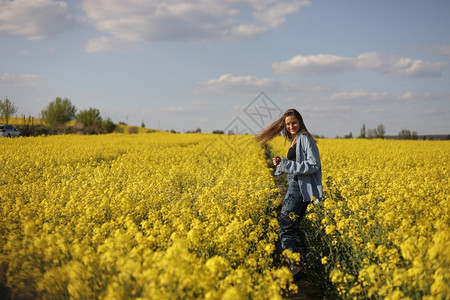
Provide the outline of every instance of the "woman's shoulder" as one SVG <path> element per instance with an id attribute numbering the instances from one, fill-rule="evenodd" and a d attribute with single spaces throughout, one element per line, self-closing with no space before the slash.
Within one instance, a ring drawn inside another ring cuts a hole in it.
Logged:
<path id="1" fill-rule="evenodd" d="M 297 141 L 300 137 L 300 139 L 305 140 L 313 140 L 311 136 L 310 135 L 306 133 L 301 132 L 297 134 Z"/>
<path id="2" fill-rule="evenodd" d="M 314 140 L 309 134 L 305 133 L 299 133 L 297 136 L 297 140 L 300 140 L 300 142 L 302 146 L 305 149 L 309 147 L 313 147 L 317 145 L 316 144 Z"/>

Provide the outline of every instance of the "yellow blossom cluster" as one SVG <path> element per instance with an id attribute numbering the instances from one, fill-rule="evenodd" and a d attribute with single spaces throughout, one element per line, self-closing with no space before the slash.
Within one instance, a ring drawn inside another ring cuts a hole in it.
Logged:
<path id="1" fill-rule="evenodd" d="M 275 266 L 274 257 L 278 228 L 275 210 L 279 203 L 274 183 L 264 157 L 264 150 L 255 143 L 250 136 L 230 136 L 207 134 L 173 134 L 158 132 L 153 134 L 85 136 L 72 135 L 10 139 L 4 139 L 0 144 L 0 288 L 7 290 L 11 298 L 24 298 L 123 299 L 128 298 L 151 299 L 281 299 L 283 295 L 296 290 L 291 273 L 286 267 Z"/>
<path id="2" fill-rule="evenodd" d="M 345 299 L 450 299 L 450 293 L 450 145 L 450 141 L 404 141 L 390 140 L 338 139 L 330 140 L 320 139 L 318 145 L 321 154 L 325 200 L 318 206 L 310 206 L 306 218 L 308 222 L 308 238 L 311 250 L 310 259 L 324 266 L 338 294 Z M 272 153 L 279 155 L 287 155 L 287 146 L 280 136 L 270 143 Z"/>

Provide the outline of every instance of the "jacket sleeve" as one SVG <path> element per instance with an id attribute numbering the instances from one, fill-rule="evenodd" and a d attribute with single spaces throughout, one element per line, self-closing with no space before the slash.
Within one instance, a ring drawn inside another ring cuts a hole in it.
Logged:
<path id="1" fill-rule="evenodd" d="M 280 164 L 275 171 L 274 175 L 278 175 L 282 173 L 286 173 L 290 174 L 299 175 L 313 174 L 320 169 L 320 159 L 318 149 L 314 142 L 308 137 L 300 141 L 306 144 L 301 147 L 297 147 L 296 151 L 305 151 L 301 154 L 305 157 L 301 162 L 288 160 L 283 157 Z"/>

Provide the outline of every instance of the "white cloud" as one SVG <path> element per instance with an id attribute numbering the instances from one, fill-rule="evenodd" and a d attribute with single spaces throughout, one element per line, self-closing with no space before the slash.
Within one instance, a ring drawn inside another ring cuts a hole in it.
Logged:
<path id="1" fill-rule="evenodd" d="M 339 108 L 328 106 L 304 106 L 299 108 L 300 112 L 306 116 L 306 115 L 314 117 L 321 116 L 330 116 L 336 113 L 337 110 L 342 111 L 347 111 L 349 107 L 341 106 Z"/>
<path id="2" fill-rule="evenodd" d="M 382 76 L 404 75 L 414 77 L 438 77 L 442 76 L 442 69 L 448 64 L 444 62 L 426 62 L 419 60 L 414 60 L 393 55 L 381 55 L 375 52 L 360 54 L 357 58 L 345 57 L 327 54 L 323 54 L 307 56 L 298 55 L 289 60 L 280 62 L 273 62 L 272 67 L 273 71 L 278 74 L 301 75 L 299 76 L 310 75 L 333 75 L 346 72 L 355 71 L 373 71 L 377 72 Z"/>
<path id="3" fill-rule="evenodd" d="M 0 34 L 19 36 L 24 36 L 31 40 L 39 40 L 56 36 L 73 28 L 75 24 L 75 20 L 71 15 L 71 11 L 65 2 L 60 1 L 48 0 L 31 1 L 27 0 L 17 0 L 13 1 L 0 1 Z"/>
<path id="4" fill-rule="evenodd" d="M 203 105 L 206 103 L 202 101 L 192 101 L 191 100 L 190 105 L 194 105 L 194 106 L 196 105 L 201 106 L 199 105 Z"/>
<path id="5" fill-rule="evenodd" d="M 361 91 L 354 91 L 352 92 L 344 92 L 332 94 L 328 97 L 329 100 L 334 101 L 345 102 L 358 103 L 377 102 L 384 101 L 392 99 L 392 95 L 390 95 L 384 92 L 382 93 L 375 93 L 377 92 L 372 93 Z"/>
<path id="6" fill-rule="evenodd" d="M 430 92 L 418 93 L 409 91 L 402 94 L 395 94 L 384 92 L 349 91 L 345 92 L 334 93 L 324 97 L 320 100 L 331 104 L 342 105 L 348 104 L 352 105 L 357 104 L 368 105 L 366 104 L 383 105 L 388 105 L 396 103 L 400 105 L 409 104 L 417 104 L 426 103 L 430 101 L 443 101 L 449 97 L 449 95 L 442 95 Z"/>
<path id="7" fill-rule="evenodd" d="M 171 40 L 204 41 L 218 39 L 251 39 L 280 26 L 284 23 L 287 15 L 297 13 L 302 6 L 310 5 L 310 1 L 302 0 L 268 0 L 264 1 L 248 0 L 222 1 L 212 0 L 207 2 L 200 0 L 192 0 L 188 2 L 179 0 L 158 1 L 154 0 L 143 1 L 127 0 L 83 0 L 82 5 L 87 17 L 94 25 L 97 30 L 112 39 L 124 40 L 130 42 L 135 42 L 161 40 Z M 242 17 L 247 9 L 250 11 L 251 19 L 246 19 Z M 115 44 L 111 43 L 109 49 L 115 50 Z M 102 51 L 108 50 L 104 42 Z"/>
<path id="8" fill-rule="evenodd" d="M 389 112 L 389 109 L 385 108 L 365 108 L 367 109 L 363 109 L 362 112 L 366 114 L 377 114 Z"/>
<path id="9" fill-rule="evenodd" d="M 259 9 L 255 10 L 254 16 L 260 23 L 265 24 L 270 28 L 275 28 L 281 25 L 285 22 L 285 16 L 296 13 L 302 6 L 309 5 L 309 1 L 295 1 L 291 2 L 273 1 L 274 2 L 273 6 L 269 7 L 264 7 L 264 6 Z"/>
<path id="10" fill-rule="evenodd" d="M 408 76 L 417 77 L 440 77 L 442 69 L 445 65 L 445 63 L 438 63 L 424 62 L 420 60 L 413 60 L 409 58 L 403 58 L 395 55 L 383 56 L 375 52 L 365 53 L 358 56 L 358 58 L 354 60 L 357 70 L 373 70 L 378 72 L 383 76 L 390 76 L 403 74 Z"/>
<path id="11" fill-rule="evenodd" d="M 287 81 L 280 81 L 270 78 L 263 78 L 252 76 L 238 76 L 231 74 L 224 74 L 218 78 L 205 81 L 198 83 L 193 91 L 197 93 L 218 94 L 225 94 L 227 95 L 232 94 L 245 95 L 250 94 L 252 95 L 261 91 L 266 91 L 270 93 L 284 92 L 284 93 L 307 92 L 324 92 L 332 90 L 333 88 L 329 86 L 313 85 L 300 85 Z"/>
<path id="12" fill-rule="evenodd" d="M 188 107 L 182 106 L 177 106 L 179 107 L 173 106 L 169 107 L 163 107 L 162 109 L 163 111 L 172 112 L 185 112 L 189 110 Z"/>
<path id="13" fill-rule="evenodd" d="M 433 117 L 433 116 L 437 117 L 438 116 L 442 116 L 448 114 L 448 112 L 442 110 L 434 109 L 428 109 L 424 110 L 424 112 L 426 115 L 429 115 Z"/>
<path id="14" fill-rule="evenodd" d="M 442 95 L 435 94 L 430 92 L 422 93 L 409 92 L 405 92 L 405 93 L 399 96 L 398 99 L 399 101 L 416 102 L 425 102 L 429 101 L 436 100 L 442 97 Z"/>
<path id="15" fill-rule="evenodd" d="M 43 82 L 44 78 L 43 76 L 35 74 L 17 74 L 5 72 L 2 74 L 0 74 L 0 84 L 5 84 L 21 86 L 38 86 Z"/>
<path id="16" fill-rule="evenodd" d="M 162 107 L 162 111 L 168 112 L 187 113 L 197 113 L 201 112 L 201 114 L 204 110 L 204 104 L 206 103 L 199 101 L 191 101 L 188 105 L 184 106 L 174 106 Z"/>
<path id="17" fill-rule="evenodd" d="M 271 65 L 275 73 L 279 74 L 302 75 L 331 75 L 355 69 L 353 59 L 350 58 L 327 54 L 320 54 L 318 55 L 306 56 L 298 55 L 289 60 L 280 62 L 276 62 Z"/>
<path id="18" fill-rule="evenodd" d="M 126 40 L 120 39 L 113 39 L 105 36 L 101 36 L 101 37 L 94 38 L 89 40 L 87 44 L 85 46 L 85 51 L 88 52 L 103 52 L 111 50 L 109 49 L 113 49 L 116 51 L 124 51 L 129 50 L 135 47 L 133 44 Z"/>
<path id="19" fill-rule="evenodd" d="M 194 91 L 198 92 L 218 94 L 227 93 L 237 93 L 237 94 L 250 92 L 254 93 L 261 90 L 274 89 L 280 89 L 280 83 L 274 79 L 266 78 L 262 78 L 250 76 L 237 76 L 230 74 L 224 74 L 217 79 L 213 79 L 199 83 Z"/>

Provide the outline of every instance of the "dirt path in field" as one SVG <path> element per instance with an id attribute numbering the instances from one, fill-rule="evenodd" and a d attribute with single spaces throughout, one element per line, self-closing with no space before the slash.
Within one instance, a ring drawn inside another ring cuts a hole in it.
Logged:
<path id="1" fill-rule="evenodd" d="M 289 296 L 289 299 L 298 300 L 315 300 L 330 299 L 325 296 L 324 290 L 322 290 L 312 282 L 307 279 L 307 274 L 302 272 L 297 274 L 294 278 L 294 282 L 298 287 L 298 292 Z M 280 194 L 284 196 L 286 192 L 286 184 L 280 176 L 273 176 L 276 187 L 280 190 Z M 271 154 L 269 149 L 266 146 L 265 154 L 267 163 L 269 167 L 273 167 Z"/>

